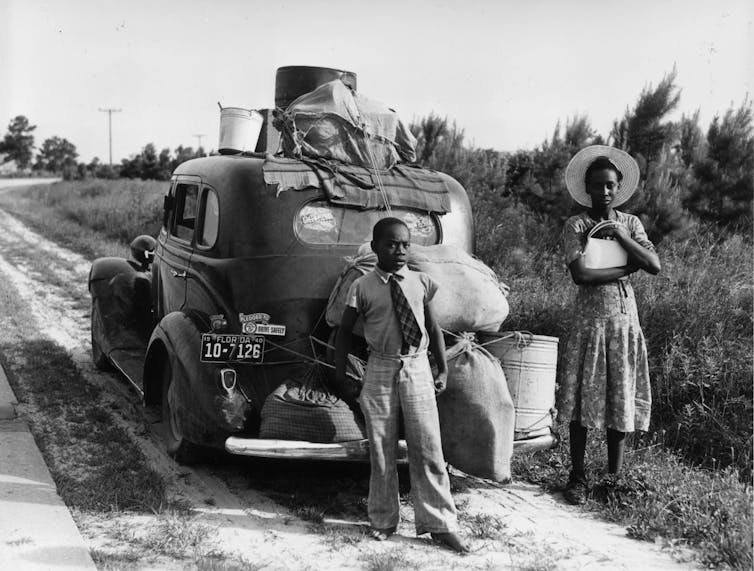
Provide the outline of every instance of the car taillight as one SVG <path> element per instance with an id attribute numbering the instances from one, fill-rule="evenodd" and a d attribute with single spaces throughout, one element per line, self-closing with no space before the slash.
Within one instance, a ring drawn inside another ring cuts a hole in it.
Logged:
<path id="1" fill-rule="evenodd" d="M 220 382 L 221 386 L 226 392 L 230 393 L 235 389 L 237 382 L 237 374 L 235 370 L 229 368 L 225 368 L 220 370 Z"/>

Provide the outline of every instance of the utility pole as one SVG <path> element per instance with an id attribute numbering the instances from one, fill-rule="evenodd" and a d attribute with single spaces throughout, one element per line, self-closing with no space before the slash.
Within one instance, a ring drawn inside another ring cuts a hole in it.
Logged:
<path id="1" fill-rule="evenodd" d="M 199 149 L 202 149 L 202 139 L 204 136 L 204 134 L 194 134 L 193 136 L 197 138 L 198 142 L 197 154 L 199 151 Z"/>
<path id="2" fill-rule="evenodd" d="M 109 135 L 109 164 L 112 168 L 112 113 L 122 111 L 122 109 L 108 108 L 102 109 L 104 108 L 99 108 L 100 112 L 108 112 L 108 121 L 109 129 L 108 127 Z"/>

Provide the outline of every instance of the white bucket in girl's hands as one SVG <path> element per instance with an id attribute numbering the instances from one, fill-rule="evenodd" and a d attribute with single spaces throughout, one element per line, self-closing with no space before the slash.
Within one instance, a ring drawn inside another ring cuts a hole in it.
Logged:
<path id="1" fill-rule="evenodd" d="M 253 152 L 256 147 L 258 138 L 262 127 L 263 117 L 257 110 L 234 107 L 221 107 L 219 139 L 218 151 L 222 154 L 230 154 L 242 152 Z"/>
<path id="2" fill-rule="evenodd" d="M 552 426 L 556 380 L 558 338 L 533 334 L 523 331 L 509 331 L 507 332 L 476 332 L 478 342 L 489 352 L 500 360 L 514 405 L 516 417 L 515 424 L 515 439 L 531 438 L 549 433 Z"/>

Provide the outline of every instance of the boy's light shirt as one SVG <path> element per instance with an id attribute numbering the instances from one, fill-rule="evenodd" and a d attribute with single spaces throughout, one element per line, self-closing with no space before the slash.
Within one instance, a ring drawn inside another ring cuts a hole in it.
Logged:
<path id="1" fill-rule="evenodd" d="M 347 306 L 354 308 L 364 320 L 364 334 L 370 351 L 388 355 L 399 355 L 402 343 L 400 326 L 393 307 L 389 283 L 391 273 L 376 267 L 373 271 L 355 280 L 351 287 L 347 296 Z M 422 334 L 422 342 L 417 352 L 426 350 L 428 346 L 428 336 L 425 324 L 424 307 L 434 296 L 438 288 L 436 282 L 425 273 L 413 271 L 405 266 L 395 272 L 404 278 L 399 282 L 420 327 Z"/>

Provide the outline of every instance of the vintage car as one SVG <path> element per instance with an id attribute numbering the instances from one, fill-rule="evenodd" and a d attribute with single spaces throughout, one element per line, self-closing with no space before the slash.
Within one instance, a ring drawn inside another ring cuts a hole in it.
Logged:
<path id="1" fill-rule="evenodd" d="M 323 318 L 329 297 L 347 256 L 353 256 L 360 245 L 369 241 L 372 225 L 384 214 L 386 200 L 393 215 L 404 219 L 413 231 L 413 241 L 425 245 L 445 243 L 473 252 L 473 218 L 464 187 L 447 175 L 407 165 L 382 175 L 377 189 L 368 170 L 357 166 L 326 170 L 304 161 L 257 152 L 244 152 L 193 159 L 177 167 L 166 191 L 162 229 L 153 244 L 147 237 L 134 242 L 133 261 L 104 257 L 93 262 L 89 280 L 92 303 L 92 351 L 95 364 L 101 368 L 114 367 L 136 386 L 146 404 L 160 411 L 168 452 L 181 462 L 190 462 L 201 447 L 221 448 L 233 454 L 268 457 L 368 461 L 367 440 L 330 443 L 259 438 L 261 411 L 266 399 L 284 380 L 302 375 L 309 366 L 327 361 L 332 329 Z M 550 447 L 555 439 L 550 434 L 514 443 L 515 450 Z M 437 206 L 438 189 L 442 189 L 444 206 Z M 338 182 L 343 192 L 332 192 Z"/>

